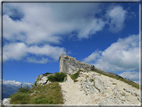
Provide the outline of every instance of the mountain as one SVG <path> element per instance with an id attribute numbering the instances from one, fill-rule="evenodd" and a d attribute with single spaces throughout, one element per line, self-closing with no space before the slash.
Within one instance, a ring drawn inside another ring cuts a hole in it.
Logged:
<path id="1" fill-rule="evenodd" d="M 7 98 L 11 95 L 17 92 L 17 89 L 20 87 L 18 86 L 6 84 L 3 84 L 3 98 L 1 99 Z"/>
<path id="2" fill-rule="evenodd" d="M 19 85 L 13 85 L 7 84 L 3 84 L 3 98 L 1 99 L 7 98 L 11 95 L 15 93 L 16 93 L 19 88 Z M 22 85 L 23 87 L 27 85 L 25 84 Z M 31 86 L 29 84 L 28 86 L 31 88 Z"/>
<path id="3" fill-rule="evenodd" d="M 118 105 L 135 104 L 139 105 L 141 100 L 140 98 L 139 89 L 136 88 L 131 85 L 130 85 L 125 82 L 120 78 L 119 79 L 114 77 L 115 78 L 110 77 L 96 71 L 88 71 L 84 69 L 81 69 L 76 73 L 72 75 L 67 75 L 67 79 L 65 82 L 59 83 L 61 87 L 63 95 L 64 103 L 65 104 L 76 104 L 74 105 L 81 104 L 88 104 L 101 105 L 99 106 L 106 105 L 111 105 L 109 104 Z"/>
<path id="4" fill-rule="evenodd" d="M 26 93 L 16 93 L 16 95 L 12 96 L 11 95 L 10 103 L 13 104 L 66 104 L 72 104 L 77 105 L 90 104 L 102 106 L 103 105 L 111 105 L 109 104 L 118 105 L 129 105 L 131 104 L 139 106 L 141 102 L 140 89 L 139 84 L 136 83 L 113 73 L 107 72 L 96 67 L 77 60 L 75 58 L 62 54 L 59 59 L 60 63 L 60 72 L 56 72 L 55 74 L 47 73 L 37 76 L 36 80 L 31 90 L 30 91 L 26 91 Z M 21 96 L 22 100 L 18 98 Z M 5 95 L 6 95 L 8 91 L 7 91 Z"/>

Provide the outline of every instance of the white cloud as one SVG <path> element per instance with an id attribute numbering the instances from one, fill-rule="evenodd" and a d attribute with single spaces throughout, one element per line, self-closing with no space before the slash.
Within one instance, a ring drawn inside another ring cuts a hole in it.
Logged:
<path id="1" fill-rule="evenodd" d="M 26 46 L 24 43 L 14 43 L 10 44 L 6 44 L 3 48 L 3 60 L 5 61 L 11 59 L 19 60 L 23 57 L 26 56 L 27 47 Z"/>
<path id="2" fill-rule="evenodd" d="M 103 9 L 99 7 L 104 4 L 94 3 L 86 3 L 88 4 L 80 3 L 54 3 L 56 4 L 50 3 L 39 4 L 37 3 L 14 3 L 4 4 L 4 9 L 3 9 L 5 14 L 3 16 L 3 38 L 11 42 L 11 44 L 6 44 L 3 49 L 4 49 L 4 57 L 3 55 L 4 61 L 11 59 L 17 60 L 21 60 L 23 57 L 27 57 L 28 55 L 26 54 L 29 53 L 42 56 L 43 55 L 55 59 L 53 60 L 57 60 L 60 54 L 64 52 L 64 48 L 52 46 L 54 44 L 60 44 L 64 37 L 64 35 L 71 37 L 71 32 L 76 31 L 78 35 L 76 35 L 78 39 L 87 38 L 99 31 L 102 31 L 104 26 L 109 23 L 107 22 L 109 21 L 105 21 L 101 18 L 94 18 L 95 14 L 101 12 L 102 10 Z M 123 25 L 125 18 L 126 11 L 120 6 L 118 6 L 111 8 L 107 13 L 107 17 L 109 17 L 111 21 L 110 25 L 114 24 L 115 23 L 117 30 L 121 30 L 119 27 Z M 41 57 L 40 61 L 35 58 L 29 58 L 29 56 L 26 60 L 30 62 L 41 63 L 45 63 L 49 61 L 49 60 L 50 59 Z M 117 12 L 116 11 L 120 12 L 119 13 L 119 18 L 118 24 L 114 22 L 116 21 L 118 16 L 111 13 Z M 15 20 L 10 17 L 23 17 L 19 20 Z M 39 44 L 43 44 L 43 47 L 36 46 Z M 18 11 L 15 15 L 14 9 Z M 17 40 L 21 42 L 17 44 Z"/>
<path id="3" fill-rule="evenodd" d="M 107 12 L 107 16 L 109 17 L 110 21 L 108 24 L 110 25 L 110 31 L 115 32 L 117 32 L 123 29 L 124 25 L 124 22 L 126 18 L 126 15 L 127 11 L 125 10 L 120 6 L 116 6 L 112 8 L 108 11 Z"/>
<path id="4" fill-rule="evenodd" d="M 29 83 L 25 82 L 23 83 L 18 81 L 12 80 L 4 80 L 0 79 L 0 82 L 1 80 L 2 81 L 4 85 L 11 85 L 18 86 L 22 84 L 25 85 L 31 85 L 33 83 Z M 0 83 L 1 85 L 1 82 Z"/>
<path id="5" fill-rule="evenodd" d="M 16 85 L 17 86 L 21 84 L 22 83 L 17 81 L 17 82 L 14 80 L 6 80 L 8 81 L 3 80 L 3 84 L 8 85 Z"/>
<path id="6" fill-rule="evenodd" d="M 94 61 L 98 59 L 96 58 L 100 58 L 100 54 L 103 52 L 100 51 L 96 51 L 94 52 L 86 58 L 84 58 L 83 62 L 88 62 L 86 63 L 90 62 L 94 62 Z"/>
<path id="7" fill-rule="evenodd" d="M 131 72 L 127 71 L 129 72 L 124 72 L 120 74 L 119 75 L 123 77 L 134 81 L 138 83 L 139 83 L 139 72 Z"/>
<path id="8" fill-rule="evenodd" d="M 35 58 L 28 57 L 27 60 L 28 62 L 39 63 L 47 63 L 48 61 L 48 59 L 47 58 L 43 58 L 39 60 L 38 60 Z"/>
<path id="9" fill-rule="evenodd" d="M 19 60 L 23 58 L 24 57 L 28 57 L 27 60 L 27 61 L 37 63 L 46 63 L 48 60 L 48 58 L 43 58 L 42 56 L 45 55 L 43 56 L 49 57 L 57 61 L 59 57 L 62 53 L 65 53 L 64 49 L 65 51 L 65 49 L 60 47 L 54 46 L 45 45 L 41 47 L 39 46 L 27 46 L 26 44 L 22 43 L 12 43 L 10 44 L 6 44 L 3 49 L 3 61 L 10 60 L 10 59 L 13 60 Z M 36 57 L 34 58 L 31 57 L 30 59 L 28 56 L 28 54 L 32 54 L 42 57 L 41 59 L 39 60 L 36 59 Z"/>
<path id="10" fill-rule="evenodd" d="M 139 65 L 140 67 L 139 60 L 140 57 L 139 52 L 139 35 L 130 35 L 130 36 L 123 39 L 119 38 L 118 41 L 112 44 L 108 48 L 103 51 L 98 51 L 98 50 L 94 52 L 83 60 L 83 61 L 95 66 L 103 70 L 110 72 L 116 72 L 123 71 L 123 73 L 119 74 L 121 76 L 125 78 L 129 79 L 133 81 L 139 82 Z"/>
<path id="11" fill-rule="evenodd" d="M 102 20 L 99 19 L 99 20 L 92 17 L 94 13 L 95 13 L 99 10 L 98 7 L 99 4 L 82 4 L 74 3 L 76 4 L 71 3 L 67 4 L 68 3 L 53 4 L 49 3 L 45 4 L 35 4 L 37 3 L 31 4 L 19 4 L 14 3 L 16 4 L 11 4 L 5 5 L 5 13 L 6 13 L 3 17 L 4 32 L 4 37 L 8 40 L 20 40 L 25 42 L 29 44 L 38 43 L 60 43 L 61 38 L 62 39 L 59 35 L 68 34 L 75 30 L 82 32 L 77 36 L 80 38 L 86 38 L 87 34 L 93 29 L 93 33 L 97 32 L 95 31 L 100 31 L 104 25 Z M 11 13 L 14 13 L 11 11 L 10 13 L 6 11 L 9 11 L 14 8 L 15 9 L 20 9 L 24 16 L 21 20 L 22 21 L 15 21 L 10 18 Z M 24 35 L 20 33 L 24 32 Z M 99 27 L 94 27 L 94 26 L 98 26 Z"/>
<path id="12" fill-rule="evenodd" d="M 4 38 L 11 41 L 19 40 L 24 42 L 28 44 L 41 43 L 56 44 L 61 43 L 62 38 L 64 37 L 60 36 L 65 34 L 70 36 L 71 32 L 76 31 L 77 31 L 77 35 L 76 36 L 80 39 L 84 38 L 88 38 L 91 34 L 94 34 L 99 31 L 103 30 L 103 28 L 106 24 L 110 24 L 110 29 L 117 29 L 117 31 L 119 31 L 123 28 L 122 24 L 123 25 L 125 18 L 126 11 L 120 6 L 117 6 L 110 9 L 107 13 L 107 17 L 109 17 L 111 21 L 112 22 L 108 23 L 108 21 L 104 21 L 100 18 L 96 18 L 94 17 L 96 13 L 98 13 L 103 10 L 99 6 L 103 5 L 104 4 L 94 3 L 64 3 L 54 3 L 56 4 L 49 3 L 39 4 L 33 3 L 35 4 L 28 3 L 30 4 L 11 3 L 13 4 L 8 4 L 4 5 L 4 10 L 5 14 L 3 17 L 3 28 Z M 16 17 L 17 14 L 17 17 L 24 17 L 20 20 L 16 21 L 12 20 L 10 16 Z M 16 9 L 18 14 L 13 13 L 14 9 Z M 116 25 L 113 28 L 112 25 Z"/>
<path id="13" fill-rule="evenodd" d="M 111 44 L 108 48 L 103 51 L 96 51 L 94 52 L 83 60 L 88 63 L 93 64 L 97 67 L 107 71 L 117 72 L 118 71 L 131 71 L 129 70 L 139 71 L 139 35 L 132 35 L 128 37 L 123 39 L 117 39 L 119 40 L 115 43 Z M 97 55 L 97 60 L 96 58 Z"/>

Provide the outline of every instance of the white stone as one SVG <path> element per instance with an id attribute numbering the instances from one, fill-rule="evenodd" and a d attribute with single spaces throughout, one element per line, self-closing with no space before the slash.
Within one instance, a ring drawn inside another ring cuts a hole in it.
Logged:
<path id="1" fill-rule="evenodd" d="M 3 105 L 7 105 L 11 103 L 10 102 L 11 98 L 4 98 L 3 101 Z"/>

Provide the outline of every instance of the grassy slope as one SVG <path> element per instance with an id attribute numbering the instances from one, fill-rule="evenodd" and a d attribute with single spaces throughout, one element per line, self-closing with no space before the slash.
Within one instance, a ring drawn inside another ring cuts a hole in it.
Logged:
<path id="1" fill-rule="evenodd" d="M 34 87 L 29 91 L 24 93 L 20 92 L 14 94 L 10 96 L 11 100 L 11 104 L 63 104 L 63 96 L 61 91 L 61 87 L 59 86 L 58 82 L 53 82 L 47 85 Z M 125 80 L 124 78 L 120 77 L 113 76 L 108 74 L 105 74 L 101 72 L 94 70 L 92 71 L 95 72 L 96 72 L 109 77 L 122 81 L 129 84 L 138 89 L 139 89 L 139 85 L 133 82 Z M 73 79 L 75 83 L 78 77 L 81 70 L 78 71 L 78 72 L 72 75 L 70 75 L 72 79 Z M 31 93 L 34 93 L 34 94 L 33 94 L 30 96 Z M 34 92 L 35 91 L 36 91 L 35 94 Z"/>
<path id="2" fill-rule="evenodd" d="M 11 104 L 63 104 L 63 99 L 62 95 L 61 88 L 58 83 L 59 82 L 53 82 L 47 85 L 42 86 L 38 86 L 33 88 L 29 91 L 24 93 L 20 92 L 14 94 L 10 96 L 11 100 Z M 34 93 L 34 94 L 33 94 L 30 96 L 31 93 Z M 35 91 L 36 91 L 35 94 L 34 92 Z"/>

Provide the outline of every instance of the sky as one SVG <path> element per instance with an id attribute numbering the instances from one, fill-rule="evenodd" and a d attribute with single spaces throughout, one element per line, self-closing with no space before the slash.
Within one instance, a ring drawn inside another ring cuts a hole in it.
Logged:
<path id="1" fill-rule="evenodd" d="M 59 57 L 62 53 L 66 54 L 66 50 L 68 50 L 68 55 L 76 58 L 76 59 L 92 65 L 108 72 L 112 72 L 117 74 L 123 77 L 139 83 L 140 79 L 139 77 L 140 55 L 140 49 L 139 42 L 140 44 L 139 21 L 139 3 L 4 3 L 3 6 L 3 72 L 3 84 L 15 84 L 20 85 L 20 83 L 24 83 L 29 84 L 35 82 L 37 76 L 47 72 L 52 73 L 59 72 Z"/>

